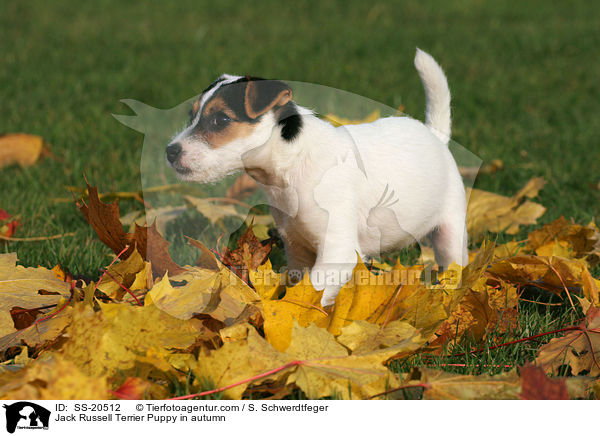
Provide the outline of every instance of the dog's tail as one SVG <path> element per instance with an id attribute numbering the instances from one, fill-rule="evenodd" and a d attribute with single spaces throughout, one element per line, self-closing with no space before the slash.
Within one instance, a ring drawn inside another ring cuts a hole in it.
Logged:
<path id="1" fill-rule="evenodd" d="M 414 62 L 424 87 L 426 98 L 426 124 L 432 131 L 443 143 L 447 144 L 450 138 L 451 130 L 450 101 L 450 93 L 446 77 L 443 71 L 431 55 L 417 48 L 417 50 Z"/>

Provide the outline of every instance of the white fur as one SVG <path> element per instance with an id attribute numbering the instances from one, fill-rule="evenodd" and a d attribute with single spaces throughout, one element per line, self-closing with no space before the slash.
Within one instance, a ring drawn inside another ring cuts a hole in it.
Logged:
<path id="1" fill-rule="evenodd" d="M 443 269 L 453 262 L 464 265 L 468 262 L 467 237 L 465 226 L 465 192 L 456 164 L 447 146 L 450 134 L 450 95 L 444 74 L 433 58 L 418 49 L 415 64 L 425 87 L 427 102 L 427 126 L 416 120 L 406 117 L 392 117 L 365 124 L 334 127 L 302 107 L 303 127 L 298 137 L 292 142 L 283 141 L 272 112 L 264 115 L 251 136 L 214 149 L 184 131 L 177 138 L 185 151 L 180 163 L 192 172 L 183 178 L 204 182 L 217 180 L 235 171 L 246 169 L 261 185 L 269 200 L 278 229 L 284 241 L 289 270 L 309 269 L 311 280 L 316 289 L 323 290 L 322 306 L 332 305 L 342 285 L 350 280 L 358 255 L 364 258 L 394 248 L 404 247 L 431 235 L 438 263 Z"/>

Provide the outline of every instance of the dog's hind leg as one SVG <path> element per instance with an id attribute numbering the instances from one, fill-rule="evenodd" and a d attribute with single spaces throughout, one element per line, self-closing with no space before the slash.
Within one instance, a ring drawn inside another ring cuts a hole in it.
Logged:
<path id="1" fill-rule="evenodd" d="M 468 239 L 465 222 L 464 215 L 453 217 L 442 222 L 430 235 L 433 245 L 436 261 L 442 270 L 446 270 L 453 262 L 461 266 L 466 266 L 469 262 L 467 243 Z"/>

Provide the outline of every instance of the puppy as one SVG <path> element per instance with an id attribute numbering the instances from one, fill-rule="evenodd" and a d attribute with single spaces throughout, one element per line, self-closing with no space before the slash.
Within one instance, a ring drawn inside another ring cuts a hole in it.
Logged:
<path id="1" fill-rule="evenodd" d="M 427 104 L 425 124 L 408 117 L 391 117 L 364 124 L 335 127 L 293 101 L 291 88 L 283 82 L 250 77 L 223 75 L 210 85 L 193 105 L 190 125 L 175 137 L 166 150 L 167 161 L 181 179 L 204 183 L 217 181 L 230 174 L 244 170 L 259 183 L 268 198 L 278 230 L 284 242 L 289 272 L 309 270 L 311 282 L 317 290 L 324 290 L 321 303 L 324 307 L 332 305 L 341 287 L 351 279 L 358 255 L 363 259 L 391 249 L 403 247 L 430 237 L 437 262 L 443 270 L 454 262 L 463 266 L 468 263 L 465 191 L 457 166 L 447 146 L 450 136 L 450 94 L 444 72 L 430 55 L 417 49 L 415 65 L 424 86 Z"/>

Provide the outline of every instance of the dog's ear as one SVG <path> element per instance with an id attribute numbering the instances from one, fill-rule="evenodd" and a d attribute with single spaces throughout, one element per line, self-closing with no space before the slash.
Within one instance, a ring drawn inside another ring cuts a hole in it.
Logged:
<path id="1" fill-rule="evenodd" d="M 289 102 L 292 98 L 292 90 L 288 85 L 281 81 L 273 80 L 255 79 L 257 80 L 249 80 L 246 87 L 245 96 L 245 109 L 249 118 L 254 119 L 267 112 L 271 109 L 277 106 L 282 106 Z"/>

